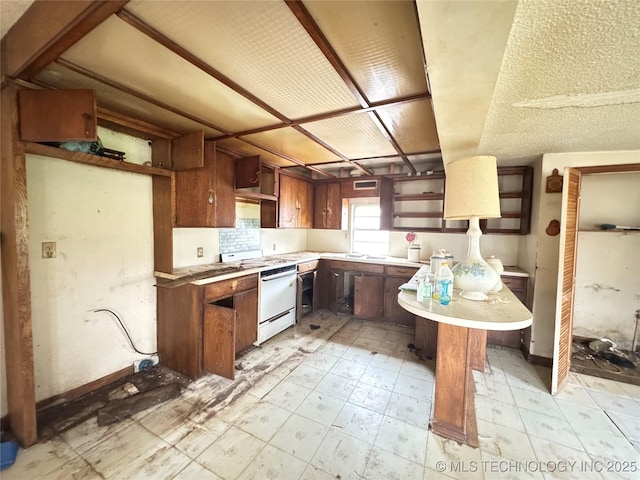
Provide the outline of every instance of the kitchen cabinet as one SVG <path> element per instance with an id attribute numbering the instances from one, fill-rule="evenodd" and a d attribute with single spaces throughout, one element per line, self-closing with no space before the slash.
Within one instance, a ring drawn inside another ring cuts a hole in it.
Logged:
<path id="1" fill-rule="evenodd" d="M 296 315 L 296 322 L 300 322 L 303 316 L 316 310 L 317 306 L 316 284 L 317 274 L 318 260 L 300 263 L 297 266 L 298 277 L 297 278 Z"/>
<path id="2" fill-rule="evenodd" d="M 384 293 L 384 317 L 385 321 L 411 327 L 415 327 L 415 316 L 400 306 L 397 301 L 400 286 L 407 282 L 414 276 L 418 269 L 414 267 L 394 266 L 385 266 Z"/>
<path id="3" fill-rule="evenodd" d="M 20 133 L 22 141 L 45 142 L 86 141 L 97 141 L 97 108 L 95 91 L 91 90 L 20 90 L 19 97 Z"/>
<path id="4" fill-rule="evenodd" d="M 328 182 L 324 183 L 316 183 L 314 186 L 314 205 L 313 228 L 318 229 L 334 229 L 338 230 L 342 228 L 342 207 L 341 186 L 341 182 Z"/>
<path id="5" fill-rule="evenodd" d="M 280 175 L 279 188 L 280 188 L 278 201 L 279 209 L 278 228 L 312 228 L 313 194 L 313 186 L 311 182 L 295 177 L 288 175 Z"/>
<path id="6" fill-rule="evenodd" d="M 381 216 L 381 225 L 384 230 L 407 230 L 452 233 L 463 233 L 467 231 L 468 225 L 467 221 L 444 221 L 444 205 L 446 178 L 445 171 L 434 171 L 420 176 L 408 176 L 392 177 L 390 184 L 388 179 L 382 182 L 380 190 Z M 523 234 L 529 233 L 532 192 L 533 171 L 531 167 L 497 167 L 500 193 L 501 218 L 480 221 L 484 233 Z"/>
<path id="7" fill-rule="evenodd" d="M 253 156 L 235 159 L 235 194 L 238 199 L 254 202 L 259 202 L 260 206 L 260 224 L 262 228 L 276 228 L 278 217 L 279 173 L 279 168 L 275 166 L 267 164 L 258 156 Z"/>
<path id="8" fill-rule="evenodd" d="M 373 320 L 382 318 L 384 306 L 383 291 L 384 278 L 382 275 L 358 274 L 354 276 L 354 300 L 353 313 L 354 317 Z"/>
<path id="9" fill-rule="evenodd" d="M 158 284 L 157 299 L 157 327 L 158 353 L 162 360 L 163 365 L 190 378 L 196 378 L 206 371 L 230 378 L 234 378 L 234 362 L 237 353 L 248 348 L 257 341 L 258 307 L 258 274 L 253 274 L 203 285 L 187 284 L 176 286 L 171 282 Z"/>
<path id="10" fill-rule="evenodd" d="M 204 167 L 178 171 L 175 175 L 175 212 L 174 227 L 235 227 L 234 159 L 229 155 L 215 150 L 215 142 L 204 142 Z"/>
<path id="11" fill-rule="evenodd" d="M 349 313 L 357 317 L 409 326 L 415 326 L 415 317 L 397 304 L 398 287 L 411 279 L 418 269 L 410 266 L 383 265 L 378 263 L 359 262 L 323 259 L 319 264 L 317 281 L 318 287 L 318 305 L 336 313 Z"/>
<path id="12" fill-rule="evenodd" d="M 513 330 L 509 331 L 487 331 L 487 343 L 497 345 L 519 349 L 521 344 L 521 340 L 524 330 Z M 526 306 L 527 302 L 528 277 L 518 276 L 503 274 L 501 277 L 503 284 L 510 289 L 519 300 Z"/>

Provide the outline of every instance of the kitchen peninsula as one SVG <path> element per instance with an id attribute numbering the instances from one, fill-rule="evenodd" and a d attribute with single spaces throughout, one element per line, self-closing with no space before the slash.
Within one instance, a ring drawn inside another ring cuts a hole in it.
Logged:
<path id="1" fill-rule="evenodd" d="M 471 369 L 484 371 L 487 330 L 516 330 L 528 327 L 532 322 L 532 314 L 516 297 L 508 288 L 504 287 L 500 292 L 490 294 L 489 299 L 485 301 L 475 301 L 463 299 L 456 290 L 450 304 L 445 306 L 434 301 L 418 302 L 413 293 L 403 292 L 398 293 L 398 302 L 403 308 L 416 315 L 418 323 L 432 321 L 438 322 L 436 371 L 434 413 L 430 428 L 437 434 L 474 447 L 479 447 L 475 414 L 474 395 L 475 388 Z"/>

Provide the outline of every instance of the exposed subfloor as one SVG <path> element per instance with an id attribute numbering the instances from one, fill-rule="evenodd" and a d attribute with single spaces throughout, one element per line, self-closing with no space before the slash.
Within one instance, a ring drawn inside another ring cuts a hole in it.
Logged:
<path id="1" fill-rule="evenodd" d="M 49 440 L 19 452 L 15 465 L 1 473 L 2 480 L 43 478 L 50 479 L 273 479 L 286 480 L 484 478 L 637 478 L 640 461 L 640 386 L 572 373 L 564 390 L 554 398 L 548 392 L 549 370 L 528 364 L 517 350 L 489 347 L 485 372 L 474 372 L 480 448 L 475 449 L 442 439 L 427 428 L 432 408 L 434 362 L 424 361 L 406 346 L 414 341 L 412 329 L 362 321 L 321 311 L 241 357 L 235 382 L 208 374 L 186 386 L 179 398 L 134 415 L 128 420 L 99 428 L 94 417 Z M 310 324 L 322 327 L 312 330 Z"/>
<path id="2" fill-rule="evenodd" d="M 635 385 L 640 386 L 640 355 L 634 352 L 626 350 L 622 351 L 623 356 L 629 363 L 624 362 L 607 360 L 604 356 L 592 353 L 588 348 L 585 340 L 578 341 L 583 337 L 574 337 L 571 364 L 571 371 L 587 375 L 590 375 Z"/>

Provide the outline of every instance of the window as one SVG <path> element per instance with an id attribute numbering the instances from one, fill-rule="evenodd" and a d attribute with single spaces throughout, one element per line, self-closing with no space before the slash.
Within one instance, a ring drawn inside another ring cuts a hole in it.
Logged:
<path id="1" fill-rule="evenodd" d="M 389 231 L 380 231 L 380 208 L 378 204 L 352 204 L 351 233 L 351 253 L 370 255 L 388 255 L 389 247 Z"/>

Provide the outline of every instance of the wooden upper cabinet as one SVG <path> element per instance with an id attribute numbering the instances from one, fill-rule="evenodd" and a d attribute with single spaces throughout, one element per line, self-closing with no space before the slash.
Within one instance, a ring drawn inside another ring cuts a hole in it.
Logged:
<path id="1" fill-rule="evenodd" d="M 19 92 L 19 111 L 21 139 L 25 141 L 44 142 L 85 141 L 95 141 L 97 137 L 97 109 L 95 91 L 84 90 L 23 90 Z"/>
<path id="2" fill-rule="evenodd" d="M 332 182 L 330 183 L 320 183 L 314 185 L 314 205 L 313 228 L 320 229 L 341 229 L 342 225 L 342 209 L 341 186 L 341 182 Z"/>
<path id="3" fill-rule="evenodd" d="M 175 213 L 175 227 L 235 227 L 234 159 L 229 155 L 216 151 L 214 142 L 204 142 L 204 167 L 180 171 L 176 172 L 175 183 L 176 198 Z"/>
<path id="4" fill-rule="evenodd" d="M 261 161 L 260 156 L 256 156 L 246 157 L 237 159 L 235 163 L 236 176 L 235 183 L 235 188 L 254 188 L 260 186 L 261 166 Z"/>
<path id="5" fill-rule="evenodd" d="M 204 157 L 205 153 L 204 146 L 204 131 L 195 131 L 172 140 L 172 170 L 176 171 L 187 170 L 204 166 Z"/>
<path id="6" fill-rule="evenodd" d="M 287 175 L 280 175 L 279 188 L 280 188 L 278 205 L 279 207 L 279 228 L 311 228 L 312 224 L 313 208 L 313 185 L 305 180 Z"/>

